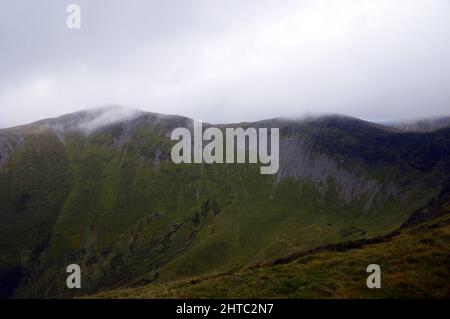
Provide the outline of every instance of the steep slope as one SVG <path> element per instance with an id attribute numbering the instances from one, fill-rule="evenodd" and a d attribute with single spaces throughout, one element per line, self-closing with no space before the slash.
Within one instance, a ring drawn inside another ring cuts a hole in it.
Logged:
<path id="1" fill-rule="evenodd" d="M 89 298 L 248 298 L 450 298 L 450 270 L 447 264 L 450 259 L 450 217 L 448 216 L 428 222 L 401 232 L 375 239 L 327 246 L 310 252 L 292 256 L 250 268 L 233 270 L 226 273 L 191 278 L 180 281 L 131 289 L 110 291 L 98 294 Z M 369 274 L 365 272 L 366 266 L 375 262 L 381 266 L 381 289 L 367 289 L 366 279 Z"/>
<path id="2" fill-rule="evenodd" d="M 59 213 L 70 190 L 73 177 L 65 149 L 54 135 L 47 131 L 27 131 L 18 134 L 14 131 L 2 132 L 0 140 L 4 148 L 1 152 L 2 165 L 0 167 L 0 297 L 9 295 L 24 275 L 25 268 L 38 262 L 41 255 L 45 251 L 53 233 L 53 226 L 58 218 Z"/>
<path id="3" fill-rule="evenodd" d="M 170 160 L 170 132 L 177 127 L 193 127 L 188 118 L 107 108 L 89 112 L 81 112 L 38 122 L 27 126 L 0 131 L 1 173 L 1 219 L 8 222 L 1 224 L 0 282 L 4 288 L 3 295 L 48 297 L 55 296 L 72 297 L 74 292 L 65 288 L 66 266 L 72 263 L 81 264 L 83 275 L 83 289 L 75 293 L 84 294 L 106 289 L 137 286 L 257 264 L 262 261 L 329 244 L 383 235 L 397 229 L 413 214 L 439 196 L 448 183 L 450 168 L 450 129 L 423 133 L 402 133 L 352 118 L 337 116 L 298 121 L 278 119 L 235 125 L 243 127 L 280 127 L 280 169 L 277 175 L 259 175 L 259 165 L 241 164 L 237 165 L 175 164 Z"/>

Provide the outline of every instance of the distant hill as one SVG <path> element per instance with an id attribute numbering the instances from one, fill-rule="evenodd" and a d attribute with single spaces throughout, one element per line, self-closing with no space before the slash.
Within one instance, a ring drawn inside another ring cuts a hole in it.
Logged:
<path id="1" fill-rule="evenodd" d="M 450 128 L 450 116 L 446 117 L 433 118 L 402 122 L 392 124 L 391 126 L 400 129 L 404 131 L 417 132 L 429 132 L 440 129 L 445 128 Z"/>
<path id="2" fill-rule="evenodd" d="M 104 291 L 158 284 L 260 264 L 266 261 L 328 245 L 383 236 L 405 225 L 413 225 L 438 216 L 426 212 L 444 197 L 450 184 L 450 128 L 425 132 L 406 132 L 353 118 L 337 115 L 299 120 L 281 118 L 237 125 L 245 127 L 278 127 L 280 131 L 280 169 L 276 175 L 261 175 L 257 164 L 177 165 L 170 160 L 170 132 L 177 127 L 192 127 L 192 120 L 185 117 L 144 112 L 115 107 L 108 107 L 66 115 L 0 131 L 0 292 L 2 297 L 71 297 Z M 65 288 L 66 266 L 72 263 L 80 264 L 83 275 L 83 289 L 76 291 Z"/>

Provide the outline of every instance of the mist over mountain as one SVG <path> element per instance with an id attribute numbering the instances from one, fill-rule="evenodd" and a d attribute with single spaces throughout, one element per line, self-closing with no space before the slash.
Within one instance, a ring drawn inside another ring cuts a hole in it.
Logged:
<path id="1" fill-rule="evenodd" d="M 391 124 L 392 127 L 398 128 L 405 131 L 420 132 L 428 132 L 442 128 L 446 128 L 450 126 L 450 116 L 445 116 L 443 117 L 437 117 L 433 118 L 421 119 L 413 121 L 406 121 L 394 123 Z"/>
<path id="2" fill-rule="evenodd" d="M 0 131 L 0 290 L 2 297 L 70 297 L 114 289 L 160 284 L 189 277 L 228 271 L 237 267 L 246 267 L 288 255 L 346 241 L 376 238 L 410 225 L 446 214 L 450 185 L 450 128 L 445 120 L 411 127 L 391 127 L 338 115 L 299 119 L 277 118 L 250 123 L 240 123 L 232 126 L 280 128 L 280 169 L 276 175 L 260 175 L 257 164 L 174 164 L 170 157 L 172 130 L 178 127 L 192 128 L 192 120 L 186 117 L 137 111 L 115 106 L 74 113 Z M 65 267 L 73 263 L 79 264 L 83 271 L 83 290 L 71 292 L 65 285 Z M 216 126 L 222 129 L 231 124 Z"/>

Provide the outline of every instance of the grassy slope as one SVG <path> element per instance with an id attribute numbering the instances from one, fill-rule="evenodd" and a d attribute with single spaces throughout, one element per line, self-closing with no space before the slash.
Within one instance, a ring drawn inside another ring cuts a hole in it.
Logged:
<path id="1" fill-rule="evenodd" d="M 314 252 L 306 253 L 253 267 L 233 270 L 226 273 L 191 278 L 184 280 L 132 289 L 111 291 L 98 294 L 93 298 L 450 298 L 450 269 L 447 264 L 450 259 L 450 215 L 440 218 L 377 240 L 356 242 L 325 247 Z M 364 269 L 371 263 L 379 264 L 382 271 L 382 289 L 367 289 L 366 284 L 367 274 Z"/>
<path id="2" fill-rule="evenodd" d="M 7 237 L 2 242 L 10 244 L 4 251 L 14 251 L 7 259 L 17 262 L 16 256 L 26 255 L 35 242 L 27 237 L 37 235 L 32 230 L 36 223 L 46 225 L 46 236 L 43 240 L 44 255 L 41 250 L 32 255 L 35 262 L 25 264 L 27 283 L 23 280 L 15 296 L 72 296 L 72 291 L 65 290 L 65 267 L 70 263 L 80 263 L 84 276 L 82 293 L 91 293 L 100 289 L 128 287 L 215 272 L 221 272 L 237 266 L 246 266 L 301 250 L 307 250 L 321 245 L 376 236 L 390 232 L 400 226 L 413 210 L 427 202 L 439 187 L 438 183 L 423 186 L 414 183 L 426 176 L 420 171 L 399 172 L 398 161 L 406 162 L 398 147 L 406 137 L 394 141 L 396 146 L 385 146 L 387 137 L 379 130 L 364 132 L 364 128 L 357 128 L 356 132 L 347 132 L 346 128 L 310 127 L 305 129 L 291 128 L 295 134 L 312 134 L 319 152 L 324 151 L 347 160 L 355 172 L 366 175 L 382 183 L 392 180 L 409 182 L 410 191 L 401 194 L 400 198 L 384 198 L 380 205 L 364 210 L 365 198 L 345 204 L 339 197 L 338 190 L 331 180 L 319 190 L 317 186 L 307 181 L 298 182 L 288 178 L 277 184 L 269 177 L 260 175 L 258 166 L 236 165 L 173 165 L 167 157 L 170 147 L 165 134 L 169 127 L 157 127 L 138 126 L 120 147 L 116 143 L 122 135 L 123 126 L 114 125 L 88 137 L 79 134 L 67 137 L 65 147 L 52 136 L 47 139 L 54 144 L 48 144 L 44 134 L 36 135 L 34 145 L 52 145 L 34 155 L 32 147 L 26 148 L 11 161 L 10 172 L 0 178 L 19 175 L 21 179 L 8 180 L 2 185 L 11 196 L 2 198 L 2 204 L 12 207 L 8 215 L 19 216 L 14 204 L 23 193 L 11 194 L 11 189 L 23 190 L 27 184 L 30 189 L 38 190 L 44 180 L 54 191 L 42 187 L 43 195 L 57 193 L 58 202 L 51 211 L 42 206 L 52 219 L 39 218 L 47 216 L 35 208 L 29 214 L 36 217 L 26 236 L 17 230 L 17 238 L 22 239 L 27 246 L 17 245 Z M 427 160 L 408 158 L 418 168 L 428 167 Z M 36 168 L 35 179 L 21 169 Z M 159 147 L 162 158 L 157 166 L 155 159 Z M 44 198 L 38 198 L 40 203 L 52 203 Z M 43 166 L 35 164 L 41 162 L 48 164 Z M 365 141 L 367 136 L 374 140 Z"/>
<path id="3" fill-rule="evenodd" d="M 9 295 L 23 276 L 38 262 L 42 253 L 46 250 L 53 233 L 53 227 L 58 217 L 72 183 L 72 176 L 67 155 L 65 149 L 55 136 L 46 132 L 39 134 L 24 134 L 21 149 L 13 154 L 7 169 L 0 172 L 0 297 Z"/>

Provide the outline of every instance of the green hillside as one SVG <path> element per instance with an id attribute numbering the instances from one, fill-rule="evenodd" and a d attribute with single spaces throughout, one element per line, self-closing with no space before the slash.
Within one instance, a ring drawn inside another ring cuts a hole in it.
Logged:
<path id="1" fill-rule="evenodd" d="M 276 119 L 237 126 L 280 127 L 280 169 L 277 175 L 259 175 L 259 165 L 240 165 L 174 164 L 170 159 L 170 132 L 177 127 L 190 127 L 191 121 L 187 118 L 140 112 L 136 117 L 86 130 L 102 115 L 82 112 L 19 127 L 0 131 L 0 291 L 2 297 L 71 297 L 105 290 L 157 284 L 189 277 L 224 272 L 237 267 L 247 267 L 272 259 L 330 244 L 381 236 L 396 230 L 417 212 L 423 212 L 446 194 L 450 164 L 450 129 L 422 133 L 407 133 L 351 118 L 335 116 L 299 121 Z M 83 288 L 74 292 L 65 288 L 66 266 L 72 263 L 80 264 L 83 275 Z"/>
<path id="2" fill-rule="evenodd" d="M 184 280 L 132 289 L 108 291 L 91 297 L 98 298 L 268 298 L 450 298 L 450 269 L 447 264 L 450 259 L 450 215 L 422 224 L 407 230 L 371 240 L 363 240 L 335 245 L 329 245 L 316 250 L 291 256 L 249 268 L 237 269 L 224 273 L 189 278 Z M 369 274 L 365 272 L 367 265 L 377 263 L 381 268 L 381 289 L 367 289 L 366 279 Z"/>

